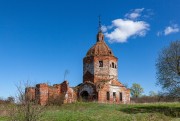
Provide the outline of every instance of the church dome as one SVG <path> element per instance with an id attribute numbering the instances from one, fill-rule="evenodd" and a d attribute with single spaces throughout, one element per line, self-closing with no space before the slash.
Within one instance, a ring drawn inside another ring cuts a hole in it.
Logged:
<path id="1" fill-rule="evenodd" d="M 102 32 L 98 32 L 97 37 L 97 41 L 95 45 L 89 49 L 89 50 L 86 55 L 87 56 L 114 56 L 111 50 L 107 45 L 104 40 L 104 36 Z"/>

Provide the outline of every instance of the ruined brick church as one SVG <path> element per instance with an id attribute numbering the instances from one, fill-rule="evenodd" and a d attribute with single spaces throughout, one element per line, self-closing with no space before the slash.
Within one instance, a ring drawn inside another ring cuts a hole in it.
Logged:
<path id="1" fill-rule="evenodd" d="M 69 87 L 68 81 L 64 81 L 63 83 L 50 86 L 49 85 L 44 83 L 42 84 L 37 84 L 36 87 L 30 87 L 26 88 L 26 95 L 28 95 L 29 99 L 32 100 L 37 100 L 39 104 L 43 105 L 47 105 L 48 101 L 59 96 L 63 96 L 63 102 L 65 103 L 69 103 L 74 102 L 79 100 L 84 101 L 95 101 L 101 103 L 129 103 L 130 101 L 130 90 L 125 87 L 118 79 L 118 58 L 114 56 L 113 52 L 112 51 L 105 42 L 104 40 L 104 36 L 101 30 L 101 26 L 99 26 L 99 31 L 98 31 L 96 43 L 89 49 L 86 55 L 83 60 L 83 82 L 77 86 L 73 88 Z"/>

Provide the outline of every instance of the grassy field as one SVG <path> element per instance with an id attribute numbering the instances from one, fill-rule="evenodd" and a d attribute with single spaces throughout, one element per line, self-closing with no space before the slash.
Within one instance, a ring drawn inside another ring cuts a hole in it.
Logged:
<path id="1" fill-rule="evenodd" d="M 48 106 L 44 111 L 43 115 L 40 120 L 43 121 L 172 121 L 180 121 L 180 103 L 164 103 L 144 104 L 129 104 L 125 105 L 121 104 L 122 105 L 110 104 L 86 103 L 80 102 L 79 102 L 80 103 L 69 104 L 65 104 L 59 107 L 57 106 Z M 0 116 L 0 121 L 8 120 L 8 116 Z"/>

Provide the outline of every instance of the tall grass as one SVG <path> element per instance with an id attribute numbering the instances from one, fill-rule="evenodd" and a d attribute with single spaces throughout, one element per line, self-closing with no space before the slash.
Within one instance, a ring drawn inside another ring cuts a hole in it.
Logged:
<path id="1" fill-rule="evenodd" d="M 180 121 L 180 103 L 169 103 L 139 104 L 119 104 L 121 105 L 113 104 L 105 104 L 81 102 L 76 102 L 78 103 L 68 104 L 64 104 L 60 106 L 47 106 L 42 117 L 38 120 L 43 121 L 172 121 Z M 1 116 L 0 114 L 0 121 L 8 120 L 8 116 Z"/>

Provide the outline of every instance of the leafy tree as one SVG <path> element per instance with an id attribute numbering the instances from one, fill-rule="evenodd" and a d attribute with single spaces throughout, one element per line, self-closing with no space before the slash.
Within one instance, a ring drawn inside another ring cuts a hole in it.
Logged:
<path id="1" fill-rule="evenodd" d="M 122 84 L 125 86 L 123 87 L 129 88 L 128 84 L 126 83 Z"/>
<path id="2" fill-rule="evenodd" d="M 149 94 L 150 97 L 154 97 L 159 95 L 155 92 L 153 91 L 150 91 Z"/>
<path id="3" fill-rule="evenodd" d="M 131 96 L 134 97 L 138 98 L 136 97 L 138 97 L 144 92 L 142 87 L 138 84 L 137 83 L 133 83 L 132 87 L 130 88 L 131 92 Z"/>
<path id="4" fill-rule="evenodd" d="M 163 48 L 161 52 L 160 51 L 159 56 L 156 63 L 157 73 L 156 71 L 157 77 L 157 84 L 161 86 L 163 90 L 164 93 L 172 97 L 180 98 L 180 41 L 174 41 L 167 47 Z"/>

